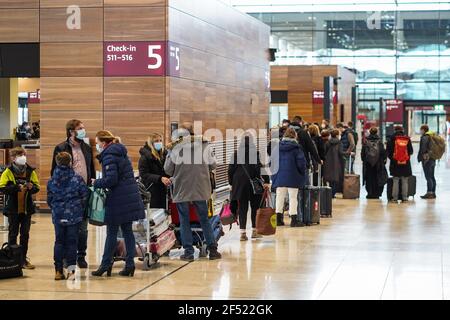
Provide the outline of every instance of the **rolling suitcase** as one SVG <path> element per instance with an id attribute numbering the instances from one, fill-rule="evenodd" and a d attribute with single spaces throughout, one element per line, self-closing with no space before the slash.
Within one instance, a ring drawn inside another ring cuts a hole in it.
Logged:
<path id="1" fill-rule="evenodd" d="M 408 197 L 414 197 L 416 194 L 416 186 L 417 180 L 415 175 L 408 177 Z M 389 177 L 388 179 L 387 186 L 387 197 L 388 201 L 392 200 L 393 177 Z M 402 189 L 401 182 L 399 185 L 399 195 L 401 195 Z"/>
<path id="2" fill-rule="evenodd" d="M 319 187 L 311 186 L 307 186 L 298 192 L 303 192 L 302 197 L 302 203 L 303 223 L 308 226 L 315 224 L 320 224 L 321 211 L 320 210 L 320 194 L 321 192 Z"/>
<path id="3" fill-rule="evenodd" d="M 321 166 L 319 164 L 318 181 L 318 182 L 320 190 L 320 195 L 319 199 L 320 203 L 320 213 L 321 217 L 330 218 L 332 217 L 332 188 L 328 186 L 322 186 Z"/>
<path id="4" fill-rule="evenodd" d="M 354 174 L 349 173 L 344 175 L 343 188 L 343 198 L 346 199 L 358 199 L 360 196 L 360 175 Z M 351 172 L 351 161 L 349 161 L 349 172 Z"/>

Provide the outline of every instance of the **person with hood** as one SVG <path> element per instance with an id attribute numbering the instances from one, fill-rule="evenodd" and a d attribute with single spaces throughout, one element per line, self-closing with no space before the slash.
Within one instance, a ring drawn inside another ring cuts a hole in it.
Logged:
<path id="1" fill-rule="evenodd" d="M 134 175 L 133 167 L 129 158 L 127 148 L 122 144 L 117 142 L 118 140 L 110 131 L 99 131 L 96 136 L 96 146 L 99 153 L 97 157 L 102 167 L 102 178 L 97 180 L 93 179 L 92 182 L 94 189 L 102 189 L 106 190 L 105 223 L 107 227 L 107 234 L 104 251 L 101 264 L 98 269 L 91 274 L 94 276 L 101 276 L 106 272 L 107 276 L 111 276 L 114 253 L 116 249 L 118 232 L 120 227 L 124 238 L 126 249 L 126 263 L 125 268 L 118 274 L 121 276 L 134 276 L 135 268 L 134 258 L 135 256 L 135 238 L 132 229 L 132 223 L 145 218 L 145 211 L 143 202 Z"/>
<path id="2" fill-rule="evenodd" d="M 424 199 L 436 199 L 436 183 L 435 174 L 436 160 L 430 158 L 429 154 L 431 150 L 431 139 L 430 135 L 433 133 L 429 129 L 429 125 L 423 124 L 420 129 L 421 136 L 420 143 L 420 147 L 418 155 L 418 162 L 423 164 L 422 166 L 427 183 L 427 193 L 420 198 Z"/>
<path id="3" fill-rule="evenodd" d="M 367 192 L 367 199 L 379 199 L 383 192 L 384 186 L 387 182 L 388 177 L 386 168 L 385 166 L 387 158 L 387 154 L 384 146 L 378 134 L 378 130 L 375 126 L 370 129 L 370 133 L 363 145 L 361 153 L 361 158 L 363 162 L 363 185 L 365 184 Z"/>
<path id="4" fill-rule="evenodd" d="M 167 153 L 165 149 L 164 150 L 162 135 L 158 133 L 151 134 L 144 146 L 140 150 L 140 157 L 138 165 L 140 178 L 147 189 L 151 192 L 150 208 L 166 208 L 167 203 L 166 199 L 167 195 L 167 189 L 171 184 L 170 178 L 164 171 L 164 164 Z"/>
<path id="5" fill-rule="evenodd" d="M 318 151 L 313 142 L 309 134 L 304 128 L 303 119 L 299 116 L 295 116 L 291 123 L 290 128 L 294 129 L 297 135 L 297 139 L 301 147 L 302 147 L 307 164 L 307 169 L 309 170 L 311 164 L 311 160 L 316 162 L 322 164 L 322 161 L 319 156 Z M 309 173 L 307 173 L 307 178 L 309 181 Z"/>
<path id="6" fill-rule="evenodd" d="M 77 246 L 79 225 L 83 219 L 89 194 L 89 190 L 84 182 L 82 177 L 76 174 L 72 167 L 72 159 L 69 153 L 65 152 L 60 152 L 56 157 L 57 166 L 52 177 L 49 181 L 47 187 L 47 202 L 52 212 L 52 220 L 55 230 L 54 258 L 55 272 L 55 280 L 65 280 L 63 259 L 65 256 L 68 267 L 68 273 L 67 277 L 73 279 L 75 273 L 77 258 Z"/>
<path id="7" fill-rule="evenodd" d="M 304 225 L 299 218 L 298 205 L 298 195 L 299 189 L 304 188 L 306 184 L 306 160 L 303 151 L 298 142 L 296 133 L 293 128 L 287 129 L 283 138 L 279 145 L 278 149 L 273 152 L 271 159 L 272 167 L 276 171 L 272 176 L 272 188 L 276 188 L 276 202 L 277 224 L 282 225 L 284 205 L 284 201 L 287 194 L 289 194 L 289 214 L 291 218 L 291 227 L 300 227 Z"/>
<path id="8" fill-rule="evenodd" d="M 210 260 L 221 259 L 221 255 L 218 251 L 217 241 L 214 236 L 212 227 L 208 218 L 208 201 L 212 195 L 211 177 L 211 173 L 216 167 L 216 161 L 212 149 L 207 141 L 201 136 L 194 136 L 192 124 L 183 124 L 178 131 L 180 137 L 176 142 L 172 144 L 165 162 L 164 170 L 171 178 L 173 186 L 173 190 L 172 201 L 176 204 L 180 220 L 180 228 L 181 240 L 184 250 L 184 254 L 179 258 L 184 261 L 194 261 L 194 252 L 192 232 L 189 217 L 189 206 L 191 202 L 195 206 L 206 241 Z"/>
<path id="9" fill-rule="evenodd" d="M 392 198 L 391 202 L 398 203 L 399 197 L 399 185 L 401 180 L 402 186 L 402 202 L 408 202 L 408 178 L 412 175 L 412 171 L 410 158 L 413 153 L 413 148 L 410 137 L 406 136 L 402 126 L 395 126 L 393 136 L 387 141 L 387 153 L 390 160 L 390 173 L 393 178 Z"/>
<path id="10" fill-rule="evenodd" d="M 35 267 L 30 261 L 28 257 L 28 247 L 31 222 L 31 217 L 36 211 L 36 207 L 33 199 L 33 195 L 39 192 L 40 188 L 38 176 L 35 170 L 27 163 L 26 150 L 21 147 L 17 147 L 10 150 L 11 165 L 3 172 L 0 178 L 0 192 L 5 195 L 5 202 L 3 210 L 3 214 L 8 218 L 9 225 L 8 240 L 9 245 L 17 245 L 17 238 L 20 232 L 20 246 L 22 247 L 23 259 L 23 269 L 35 269 Z"/>
<path id="11" fill-rule="evenodd" d="M 72 159 L 72 167 L 76 174 L 82 177 L 84 182 L 87 186 L 91 186 L 91 181 L 95 176 L 96 174 L 92 149 L 90 145 L 83 140 L 87 137 L 87 135 L 85 127 L 82 121 L 77 119 L 71 119 L 66 124 L 66 140 L 57 145 L 54 149 L 51 171 L 52 176 L 57 166 L 56 161 L 56 155 L 61 152 L 65 152 L 69 153 Z M 88 221 L 87 212 L 86 212 L 81 223 L 80 224 L 77 254 L 77 263 L 78 267 L 84 269 L 88 268 L 88 264 L 86 260 L 86 254 L 88 238 Z"/>
<path id="12" fill-rule="evenodd" d="M 337 192 L 338 185 L 342 179 L 343 174 L 344 170 L 344 155 L 341 142 L 338 137 L 339 135 L 339 130 L 335 129 L 330 132 L 331 137 L 325 146 L 325 158 L 323 170 L 323 178 L 325 182 L 329 183 L 332 189 L 332 193 L 333 199 Z"/>
<path id="13" fill-rule="evenodd" d="M 253 139 L 249 134 L 245 134 L 242 139 L 237 150 L 233 155 L 230 161 L 228 173 L 228 179 L 229 183 L 232 187 L 231 194 L 231 201 L 237 201 L 238 205 L 238 211 L 240 230 L 241 232 L 240 241 L 247 241 L 248 239 L 246 232 L 248 211 L 250 202 L 251 214 L 252 233 L 251 238 L 254 239 L 263 237 L 257 234 L 256 229 L 256 214 L 262 200 L 262 195 L 254 193 L 251 183 L 251 179 L 258 178 L 263 179 L 266 185 L 270 183 L 268 176 L 262 176 L 261 171 L 262 165 L 260 159 L 260 155 Z"/>

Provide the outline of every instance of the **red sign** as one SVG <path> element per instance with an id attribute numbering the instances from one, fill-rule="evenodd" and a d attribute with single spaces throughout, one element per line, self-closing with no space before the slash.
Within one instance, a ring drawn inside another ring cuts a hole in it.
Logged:
<path id="1" fill-rule="evenodd" d="M 386 117 L 385 122 L 402 123 L 403 121 L 404 107 L 403 100 L 393 99 L 391 100 L 386 100 Z"/>
<path id="2" fill-rule="evenodd" d="M 324 91 L 313 91 L 313 104 L 323 104 L 324 98 Z M 333 91 L 333 104 L 337 104 L 338 102 L 338 98 L 337 91 Z"/>
<path id="3" fill-rule="evenodd" d="M 28 95 L 28 104 L 39 104 L 40 102 L 40 91 L 39 89 L 35 92 L 29 92 Z"/>
<path id="4" fill-rule="evenodd" d="M 143 42 L 135 41 L 129 42 L 104 42 L 104 76 L 111 76 L 180 76 L 181 67 L 180 54 L 180 46 L 172 42 L 160 41 Z"/>

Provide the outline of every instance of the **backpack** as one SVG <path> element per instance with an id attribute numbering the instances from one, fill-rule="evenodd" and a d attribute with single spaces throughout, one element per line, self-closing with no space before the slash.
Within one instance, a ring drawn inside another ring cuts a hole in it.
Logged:
<path id="1" fill-rule="evenodd" d="M 376 140 L 368 140 L 365 144 L 366 151 L 365 154 L 365 161 L 370 164 L 370 166 L 374 167 L 378 162 L 380 155 L 379 141 L 378 139 Z"/>
<path id="2" fill-rule="evenodd" d="M 446 148 L 446 144 L 444 139 L 440 136 L 436 134 L 428 134 L 428 135 L 430 139 L 430 145 L 428 154 L 431 160 L 440 160 L 445 152 Z"/>
<path id="3" fill-rule="evenodd" d="M 398 136 L 395 138 L 394 145 L 394 150 L 393 159 L 396 160 L 397 164 L 400 165 L 405 165 L 410 160 L 410 156 L 408 152 L 408 145 L 410 141 L 410 138 L 406 136 Z"/>

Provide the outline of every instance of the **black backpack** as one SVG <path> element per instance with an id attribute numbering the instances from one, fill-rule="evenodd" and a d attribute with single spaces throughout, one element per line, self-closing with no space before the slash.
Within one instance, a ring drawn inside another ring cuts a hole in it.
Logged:
<path id="1" fill-rule="evenodd" d="M 380 144 L 378 139 L 376 140 L 367 140 L 364 147 L 365 147 L 365 160 L 369 165 L 373 167 L 377 164 L 380 157 Z"/>

